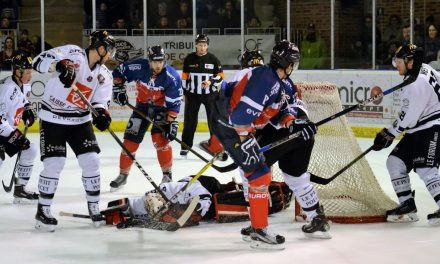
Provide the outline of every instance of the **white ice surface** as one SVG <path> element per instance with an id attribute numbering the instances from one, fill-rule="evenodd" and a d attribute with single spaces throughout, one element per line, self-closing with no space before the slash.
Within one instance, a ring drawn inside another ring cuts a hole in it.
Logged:
<path id="1" fill-rule="evenodd" d="M 392 224 L 388 223 L 347 225 L 333 223 L 331 227 L 332 240 L 309 240 L 304 237 L 300 229 L 303 223 L 294 223 L 292 208 L 270 217 L 270 227 L 286 237 L 286 249 L 282 251 L 260 251 L 252 250 L 247 243 L 242 241 L 239 232 L 246 222 L 225 224 L 203 223 L 199 226 L 181 229 L 175 232 L 156 231 L 134 228 L 120 231 L 111 226 L 93 228 L 89 220 L 57 216 L 60 211 L 87 213 L 86 201 L 81 179 L 81 173 L 76 160 L 69 148 L 68 159 L 64 168 L 54 200 L 52 211 L 59 221 L 55 233 L 42 233 L 34 230 L 34 217 L 37 205 L 12 205 L 12 195 L 0 190 L 0 263 L 168 263 L 205 263 L 209 264 L 242 263 L 311 263 L 315 264 L 326 263 L 418 263 L 423 264 L 440 263 L 440 228 L 429 227 L 425 215 L 436 210 L 436 205 L 418 176 L 412 173 L 411 180 L 416 193 L 416 201 L 419 212 L 420 222 L 408 224 Z M 101 209 L 105 208 L 108 201 L 128 196 L 141 195 L 152 187 L 134 165 L 125 188 L 116 193 L 109 193 L 109 182 L 118 175 L 119 147 L 108 133 L 98 133 L 98 138 L 101 148 Z M 385 166 L 386 157 L 392 148 L 379 152 L 371 152 L 367 158 L 385 192 L 396 200 Z M 160 182 L 161 174 L 149 134 L 138 152 L 137 157 L 142 166 L 156 182 Z M 203 167 L 203 162 L 190 153 L 188 160 L 181 160 L 178 155 L 179 145 L 172 143 L 175 151 L 174 172 L 173 176 L 175 180 L 195 173 Z M 1 169 L 1 177 L 5 182 L 9 182 L 15 158 L 7 158 Z M 237 172 L 221 174 L 210 168 L 205 174 L 215 176 L 222 182 L 227 182 L 233 177 L 240 178 Z M 38 177 L 43 165 L 37 160 L 28 188 L 36 191 Z M 360 144 L 364 150 L 371 144 L 372 139 L 358 139 Z M 207 138 L 207 134 L 197 134 L 195 144 Z M 33 133 L 30 137 L 32 142 L 38 142 L 38 135 Z M 229 161 L 217 165 L 229 165 Z"/>

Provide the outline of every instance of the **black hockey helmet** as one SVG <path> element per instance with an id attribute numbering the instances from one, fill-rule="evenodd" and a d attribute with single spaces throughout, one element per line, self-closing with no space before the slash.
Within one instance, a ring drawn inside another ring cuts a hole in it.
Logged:
<path id="1" fill-rule="evenodd" d="M 260 50 L 254 50 L 252 51 L 246 50 L 241 56 L 239 60 L 242 68 L 254 67 L 264 65 L 264 59 L 262 55 Z"/>
<path id="2" fill-rule="evenodd" d="M 160 45 L 156 45 L 148 48 L 148 56 L 150 61 L 164 61 L 165 59 L 165 54 L 164 50 Z"/>
<path id="3" fill-rule="evenodd" d="M 409 69 L 407 75 L 411 75 L 415 77 L 418 75 L 421 66 L 423 62 L 424 54 L 423 48 L 417 46 L 413 44 L 408 44 L 401 46 L 397 49 L 392 63 L 394 67 L 397 67 L 396 60 L 397 59 L 403 59 L 406 65 L 409 61 L 413 60 L 413 65 L 412 69 Z"/>
<path id="4" fill-rule="evenodd" d="M 196 44 L 200 42 L 206 42 L 209 46 L 209 39 L 207 35 L 203 34 L 198 34 L 196 37 L 195 42 Z"/>
<path id="5" fill-rule="evenodd" d="M 107 31 L 97 30 L 90 34 L 90 37 L 89 48 L 97 49 L 101 46 L 105 47 L 107 51 L 111 53 L 111 57 L 114 57 L 114 55 L 116 51 L 115 46 L 116 42 L 113 36 L 108 33 Z"/>
<path id="6" fill-rule="evenodd" d="M 32 57 L 28 55 L 21 53 L 16 55 L 12 58 L 12 70 L 14 71 L 18 69 L 19 70 L 32 69 Z"/>
<path id="7" fill-rule="evenodd" d="M 269 65 L 275 68 L 280 68 L 285 69 L 291 64 L 293 64 L 294 71 L 298 68 L 300 57 L 299 49 L 295 44 L 291 42 L 286 40 L 282 40 L 275 45 L 271 53 Z"/>

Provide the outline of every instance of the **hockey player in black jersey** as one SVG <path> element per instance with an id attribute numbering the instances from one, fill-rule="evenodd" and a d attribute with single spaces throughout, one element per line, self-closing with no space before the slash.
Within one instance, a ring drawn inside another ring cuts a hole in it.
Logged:
<path id="1" fill-rule="evenodd" d="M 70 146 L 78 159 L 78 163 L 82 170 L 82 180 L 86 195 L 88 210 L 94 225 L 99 227 L 101 219 L 99 207 L 100 193 L 99 147 L 93 130 L 92 123 L 99 130 L 104 131 L 110 126 L 111 118 L 107 109 L 111 98 L 113 79 L 111 73 L 104 64 L 115 54 L 115 39 L 105 31 L 96 31 L 91 33 L 89 47 L 84 50 L 75 45 L 66 45 L 43 52 L 36 57 L 33 64 L 34 70 L 44 74 L 52 74 L 46 85 L 42 100 L 42 108 L 39 113 L 40 121 L 40 152 L 44 167 L 40 175 L 38 186 L 40 194 L 36 217 L 36 228 L 53 231 L 58 222 L 53 216 L 50 209 L 66 159 L 66 142 Z M 70 87 L 74 84 L 84 96 L 92 104 L 98 115 L 92 117 L 86 103 Z"/>
<path id="2" fill-rule="evenodd" d="M 392 127 L 385 128 L 375 136 L 373 149 L 377 151 L 390 146 L 395 138 L 406 132 L 403 137 L 388 157 L 386 165 L 391 178 L 392 184 L 401 206 L 387 212 L 387 222 L 401 222 L 418 221 L 417 210 L 414 198 L 414 193 L 411 189 L 409 173 L 413 169 L 424 182 L 428 190 L 439 208 L 440 206 L 440 176 L 438 171 L 440 155 L 440 142 L 439 138 L 440 130 L 440 74 L 430 66 L 423 63 L 423 49 L 419 48 L 412 44 L 407 44 L 397 49 L 393 62 L 399 73 L 405 80 L 412 78 L 413 82 L 402 88 L 400 95 L 401 110 Z M 440 225 L 440 209 L 427 216 L 430 225 Z"/>

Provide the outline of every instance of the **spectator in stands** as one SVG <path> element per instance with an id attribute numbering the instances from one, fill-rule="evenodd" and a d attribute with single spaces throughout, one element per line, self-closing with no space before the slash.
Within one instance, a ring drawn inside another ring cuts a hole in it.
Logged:
<path id="1" fill-rule="evenodd" d="M 17 53 L 15 49 L 14 48 L 14 42 L 13 38 L 7 36 L 4 42 L 4 47 L 3 51 L 0 52 L 0 66 L 1 70 L 11 70 L 11 67 L 12 59 Z"/>
<path id="2" fill-rule="evenodd" d="M 117 32 L 114 32 L 113 36 L 114 35 L 127 35 L 131 34 L 131 31 L 124 18 L 118 18 L 114 24 L 113 24 L 112 28 L 117 30 Z"/>
<path id="3" fill-rule="evenodd" d="M 268 28 L 274 28 L 275 30 L 279 28 L 281 31 L 279 35 L 277 31 L 275 31 L 276 40 L 279 40 L 287 38 L 285 36 L 286 27 L 282 24 L 281 20 L 278 16 L 274 16 L 272 19 L 272 24 L 268 26 L 270 27 Z M 271 33 L 274 31 L 270 31 L 267 33 Z"/>
<path id="4" fill-rule="evenodd" d="M 399 40 L 400 42 L 401 38 L 401 29 L 402 31 L 401 19 L 399 16 L 395 15 L 390 15 L 388 24 L 385 29 L 383 35 L 383 41 L 384 47 L 388 47 L 390 45 L 391 41 Z"/>
<path id="5" fill-rule="evenodd" d="M 357 47 L 361 49 L 361 54 L 359 54 L 363 61 L 371 61 L 372 55 L 372 15 L 368 15 L 364 17 L 364 22 L 360 39 L 356 44 Z M 380 45 L 382 41 L 381 40 L 381 33 L 378 27 L 376 25 L 376 55 L 377 57 L 380 53 L 381 55 Z"/>
<path id="6" fill-rule="evenodd" d="M 169 21 L 168 17 L 164 16 L 162 17 L 160 17 L 159 20 L 158 28 L 161 29 L 166 29 L 170 28 L 169 25 Z"/>
<path id="7" fill-rule="evenodd" d="M 11 29 L 11 25 L 9 19 L 7 18 L 2 18 L 0 28 L 1 30 L 10 29 Z"/>
<path id="8" fill-rule="evenodd" d="M 435 25 L 432 24 L 427 27 L 427 38 L 425 41 L 425 62 L 428 63 L 437 59 L 437 54 L 440 49 L 440 39 L 438 36 L 438 31 Z"/>
<path id="9" fill-rule="evenodd" d="M 411 43 L 410 36 L 411 38 L 411 27 L 409 23 L 407 23 L 403 26 L 402 31 L 402 41 L 401 45 L 406 45 Z M 413 43 L 414 44 L 419 47 L 423 47 L 423 42 L 419 35 L 414 34 Z"/>
<path id="10" fill-rule="evenodd" d="M 300 50 L 301 59 L 300 62 L 300 67 L 303 69 L 318 69 L 325 68 L 327 60 L 327 51 L 326 46 L 323 40 L 317 35 L 316 30 L 315 24 L 309 23 L 307 30 L 307 34 L 305 38 L 301 41 Z"/>
<path id="11" fill-rule="evenodd" d="M 231 0 L 226 0 L 224 4 L 224 8 L 219 10 L 220 19 L 221 23 L 221 28 L 239 28 L 240 26 L 240 14 L 239 10 L 235 9 Z"/>
<path id="12" fill-rule="evenodd" d="M 257 28 L 261 27 L 261 23 L 259 18 L 255 15 L 251 16 L 247 23 L 247 27 L 250 28 Z"/>
<path id="13" fill-rule="evenodd" d="M 177 16 L 176 25 L 177 28 L 191 28 L 192 26 L 192 15 L 189 9 L 189 3 L 186 1 L 184 0 L 180 2 L 179 7 L 179 11 Z"/>
<path id="14" fill-rule="evenodd" d="M 392 40 L 388 45 L 387 52 L 383 60 L 383 69 L 394 69 L 393 65 L 392 67 L 392 62 L 395 55 L 398 47 L 400 47 L 401 43 L 401 41 L 397 40 Z"/>
<path id="15" fill-rule="evenodd" d="M 108 17 L 108 7 L 106 2 L 101 2 L 101 3 L 96 11 L 96 28 L 100 29 L 104 29 L 109 28 Z"/>
<path id="16" fill-rule="evenodd" d="M 33 43 L 35 48 L 35 52 L 34 56 L 40 54 L 43 50 L 42 51 L 41 41 L 41 37 L 37 35 L 33 35 L 31 38 L 32 43 Z M 49 50 L 53 48 L 54 47 L 45 41 L 44 44 L 44 51 Z"/>
<path id="17" fill-rule="evenodd" d="M 33 56 L 35 53 L 35 47 L 31 40 L 29 38 L 29 34 L 27 29 L 23 29 L 21 32 L 21 34 L 18 45 L 18 50 L 22 53 L 28 54 Z"/>

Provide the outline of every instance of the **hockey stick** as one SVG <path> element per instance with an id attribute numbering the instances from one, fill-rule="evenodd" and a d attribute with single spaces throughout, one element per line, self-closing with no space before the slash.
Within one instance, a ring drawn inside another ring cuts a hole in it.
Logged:
<path id="1" fill-rule="evenodd" d="M 365 156 L 367 154 L 373 149 L 374 145 L 370 147 L 362 153 L 352 161 L 332 176 L 328 178 L 323 178 L 316 175 L 312 173 L 310 173 L 310 180 L 315 183 L 322 185 L 326 185 L 331 182 L 340 175 L 344 172 L 359 160 Z"/>
<path id="2" fill-rule="evenodd" d="M 16 161 L 14 167 L 12 174 L 11 179 L 8 186 L 7 187 L 2 179 L 2 184 L 5 191 L 8 193 L 11 191 L 14 183 L 15 175 L 19 160 L 21 156 L 22 150 L 20 150 L 17 155 Z M 25 127 L 23 134 L 24 138 L 26 135 L 28 130 L 28 126 L 26 124 Z"/>
<path id="3" fill-rule="evenodd" d="M 144 119 L 151 123 L 156 127 L 163 132 L 166 132 L 164 128 L 156 124 L 152 119 L 147 116 L 134 106 L 132 104 L 128 103 L 127 102 L 127 106 L 130 108 Z M 186 149 L 188 150 L 202 160 L 207 163 L 210 161 L 197 152 L 192 148 L 187 145 L 187 144 L 175 137 L 174 140 L 177 142 Z M 213 168 L 222 173 L 225 172 L 231 171 L 237 168 L 238 166 L 234 163 L 233 163 L 224 167 L 220 167 L 213 164 L 212 165 Z"/>
<path id="4" fill-rule="evenodd" d="M 211 166 L 218 157 L 218 154 L 212 158 L 191 180 L 187 183 L 176 193 L 154 214 L 152 218 L 154 219 L 163 211 L 171 205 L 173 200 L 175 199 L 183 192 L 192 184 L 199 178 L 200 178 L 203 173 Z M 194 199 L 199 196 L 195 196 L 193 199 L 194 201 Z"/>
<path id="5" fill-rule="evenodd" d="M 339 117 L 343 115 L 369 103 L 377 100 L 382 98 L 386 95 L 391 93 L 415 81 L 415 78 L 407 78 L 404 82 L 389 89 L 381 93 L 371 97 L 357 104 L 347 108 L 314 124 L 317 126 L 317 127 Z M 282 144 L 300 136 L 301 132 L 296 133 L 292 134 L 285 138 L 274 142 L 260 148 L 260 154 L 266 151 Z"/>
<path id="6" fill-rule="evenodd" d="M 165 201 L 169 201 L 165 194 L 159 188 L 154 181 L 143 168 L 132 154 L 125 146 L 122 141 L 121 141 L 110 127 L 107 128 L 111 135 L 120 146 L 129 158 L 134 162 L 137 167 L 142 173 L 158 192 L 164 199 Z M 77 85 L 72 85 L 72 87 L 71 87 L 87 106 L 94 116 L 98 116 L 99 114 L 89 101 L 76 86 Z"/>
<path id="7" fill-rule="evenodd" d="M 59 213 L 60 216 L 74 217 L 77 218 L 81 218 L 90 219 L 91 217 L 89 215 L 81 214 L 72 213 L 61 211 Z"/>

